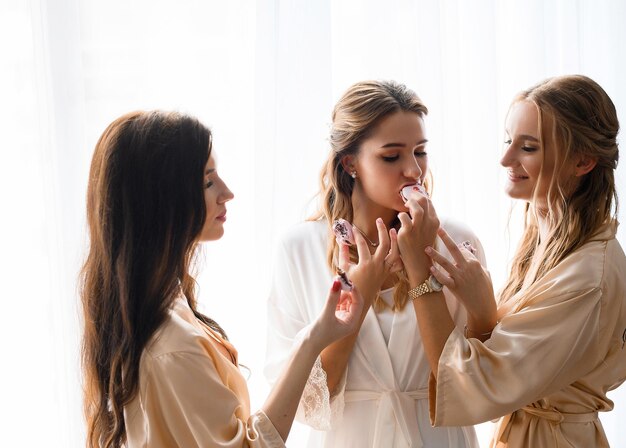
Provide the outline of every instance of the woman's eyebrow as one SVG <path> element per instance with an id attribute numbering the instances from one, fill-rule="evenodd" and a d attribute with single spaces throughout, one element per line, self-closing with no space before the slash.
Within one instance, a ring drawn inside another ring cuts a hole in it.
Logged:
<path id="1" fill-rule="evenodd" d="M 403 143 L 390 142 L 380 147 L 383 148 L 389 148 L 400 147 L 404 147 L 407 146 Z M 424 144 L 428 142 L 427 138 L 417 142 L 415 146 L 419 146 Z"/>

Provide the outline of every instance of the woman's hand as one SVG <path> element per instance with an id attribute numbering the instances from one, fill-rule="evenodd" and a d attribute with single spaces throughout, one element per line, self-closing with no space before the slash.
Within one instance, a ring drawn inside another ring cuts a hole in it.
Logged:
<path id="1" fill-rule="evenodd" d="M 432 203 L 428 197 L 417 192 L 413 192 L 406 203 L 409 213 L 402 212 L 398 215 L 401 225 L 397 237 L 399 251 L 411 283 L 415 285 L 424 280 L 431 260 L 423 254 L 425 248 L 434 244 L 440 223 Z"/>
<path id="2" fill-rule="evenodd" d="M 390 272 L 394 272 L 402 268 L 402 263 L 397 243 L 397 237 L 395 229 L 388 233 L 385 224 L 379 217 L 376 222 L 379 244 L 373 254 L 371 254 L 367 243 L 358 230 L 354 229 L 354 235 L 359 261 L 355 264 L 350 261 L 349 247 L 344 244 L 339 244 L 339 255 L 338 266 L 345 272 L 350 280 L 362 294 L 365 301 L 365 309 L 369 308 Z"/>
<path id="3" fill-rule="evenodd" d="M 341 291 L 341 282 L 336 277 L 329 292 L 327 300 L 321 313 L 309 328 L 308 334 L 292 353 L 269 396 L 262 408 L 280 435 L 283 441 L 287 439 L 299 402 L 315 361 L 320 355 L 328 379 L 332 379 L 332 384 L 329 384 L 329 391 L 333 391 L 342 376 L 350 351 L 339 361 L 340 367 L 336 366 L 337 360 L 330 358 L 331 362 L 325 364 L 323 351 L 341 344 L 341 340 L 356 339 L 356 332 L 360 324 L 364 302 L 356 287 L 350 292 Z"/>
<path id="4" fill-rule="evenodd" d="M 468 328 L 475 333 L 487 333 L 495 326 L 496 318 L 496 306 L 492 282 L 489 273 L 472 253 L 470 243 L 456 244 L 444 229 L 439 229 L 438 233 L 453 259 L 451 261 L 432 247 L 428 247 L 424 250 L 439 267 L 431 266 L 431 272 L 436 279 L 450 290 L 464 306 L 468 313 Z"/>
<path id="5" fill-rule="evenodd" d="M 364 306 L 364 301 L 355 285 L 350 292 L 341 290 L 341 283 L 339 279 L 335 278 L 327 299 L 326 303 L 321 313 L 312 327 L 311 333 L 311 337 L 319 343 L 320 351 L 333 342 L 343 338 L 357 331 L 360 325 L 360 319 Z"/>

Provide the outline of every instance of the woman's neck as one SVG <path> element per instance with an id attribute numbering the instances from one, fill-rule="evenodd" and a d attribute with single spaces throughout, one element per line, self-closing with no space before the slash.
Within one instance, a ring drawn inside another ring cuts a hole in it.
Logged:
<path id="1" fill-rule="evenodd" d="M 365 212 L 361 209 L 354 208 L 353 213 L 353 220 L 352 224 L 356 226 L 358 230 L 365 234 L 365 235 L 371 242 L 378 243 L 379 238 L 376 223 L 377 218 L 382 218 L 388 231 L 391 225 L 397 216 L 397 212 L 391 210 L 392 214 L 387 210 L 380 210 L 388 213 L 371 213 Z"/>
<path id="2" fill-rule="evenodd" d="M 353 216 L 352 223 L 369 238 L 372 242 L 378 242 L 378 232 L 375 219 L 382 218 L 388 230 L 397 216 L 398 212 L 392 209 L 381 206 L 365 197 L 363 193 L 358 194 L 352 193 L 352 202 Z"/>

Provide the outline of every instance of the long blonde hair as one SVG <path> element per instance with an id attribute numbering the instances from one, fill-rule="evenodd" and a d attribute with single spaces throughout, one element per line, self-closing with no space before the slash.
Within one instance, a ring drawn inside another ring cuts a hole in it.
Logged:
<path id="1" fill-rule="evenodd" d="M 613 103 L 607 94 L 596 82 L 585 76 L 574 75 L 550 78 L 520 93 L 512 102 L 528 101 L 534 104 L 538 110 L 541 147 L 545 163 L 545 151 L 555 151 L 555 162 L 547 192 L 547 209 L 544 213 L 548 228 L 548 238 L 541 242 L 538 227 L 538 210 L 531 203 L 526 204 L 524 230 L 520 243 L 513 258 L 510 276 L 499 294 L 499 303 L 507 301 L 524 287 L 538 280 L 570 254 L 586 243 L 599 228 L 617 216 L 618 200 L 614 177 L 619 155 L 616 139 L 619 127 L 616 111 Z M 570 191 L 559 180 L 565 163 L 573 157 L 580 155 L 597 160 L 596 166 L 582 178 L 574 191 Z M 546 149 L 546 141 L 553 143 Z"/>
<path id="2" fill-rule="evenodd" d="M 325 219 L 329 224 L 329 235 L 331 223 L 339 217 L 352 222 L 354 216 L 351 196 L 355 181 L 344 169 L 341 162 L 345 156 L 358 154 L 362 142 L 367 139 L 381 120 L 393 113 L 400 111 L 414 112 L 422 118 L 429 112 L 417 94 L 402 84 L 392 81 L 363 81 L 352 85 L 343 95 L 335 106 L 332 115 L 332 126 L 329 139 L 331 148 L 326 162 L 321 171 L 319 196 L 320 200 L 320 209 L 310 218 L 314 220 Z M 406 302 L 409 285 L 405 272 L 399 272 L 394 295 L 394 310 L 401 309 Z M 327 260 L 331 270 L 335 271 L 338 252 L 338 247 L 333 237 L 329 236 L 329 243 Z M 374 305 L 380 310 L 385 304 L 378 296 Z M 427 190 L 431 191 L 432 179 L 428 175 L 425 184 Z M 352 258 L 356 260 L 356 251 L 351 247 Z"/>

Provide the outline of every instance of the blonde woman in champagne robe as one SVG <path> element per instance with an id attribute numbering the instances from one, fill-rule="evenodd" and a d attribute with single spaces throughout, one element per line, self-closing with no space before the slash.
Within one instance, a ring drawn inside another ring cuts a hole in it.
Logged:
<path id="1" fill-rule="evenodd" d="M 626 257 L 616 237 L 617 196 L 614 176 L 618 160 L 617 134 L 619 127 L 616 111 L 611 99 L 597 83 L 583 75 L 553 77 L 520 93 L 513 101 L 506 122 L 506 139 L 501 164 L 507 171 L 506 192 L 511 198 L 525 202 L 525 228 L 512 264 L 510 276 L 500 292 L 496 309 L 490 279 L 470 251 L 456 247 L 455 238 L 440 229 L 433 203 L 425 195 L 414 194 L 408 202 L 409 212 L 400 216 L 403 225 L 398 233 L 398 243 L 411 288 L 416 288 L 432 275 L 454 293 L 470 315 L 490 316 L 491 326 L 474 327 L 469 322 L 465 334 L 455 326 L 454 317 L 443 304 L 444 296 L 438 292 L 427 293 L 413 301 L 415 313 L 433 375 L 430 386 L 430 414 L 433 425 L 440 427 L 472 424 L 499 418 L 490 447 L 505 448 L 603 448 L 609 445 L 597 414 L 614 409 L 607 392 L 618 387 L 626 378 Z M 432 247 L 437 231 L 450 251 L 448 256 Z M 426 246 L 425 253 L 415 255 L 414 245 Z"/>

